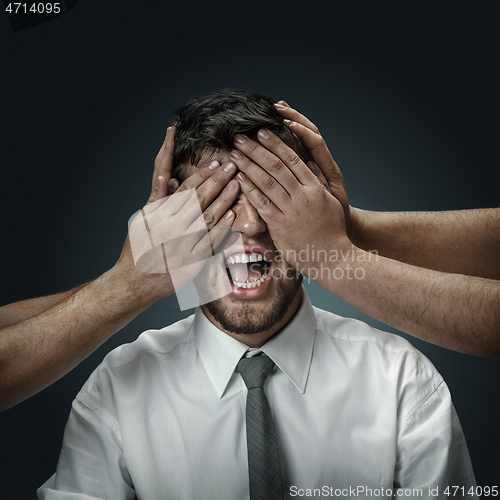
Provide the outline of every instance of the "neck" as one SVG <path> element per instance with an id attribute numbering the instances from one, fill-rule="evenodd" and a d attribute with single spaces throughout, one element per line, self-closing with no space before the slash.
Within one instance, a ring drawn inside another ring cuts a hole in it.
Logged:
<path id="1" fill-rule="evenodd" d="M 301 305 L 302 299 L 302 289 L 300 289 L 287 311 L 281 320 L 280 320 L 269 329 L 264 331 L 250 334 L 237 334 L 223 328 L 221 324 L 215 319 L 205 306 L 202 306 L 202 310 L 211 323 L 215 325 L 219 329 L 249 347 L 256 348 L 262 347 L 264 345 L 272 338 L 280 332 L 293 318 Z"/>

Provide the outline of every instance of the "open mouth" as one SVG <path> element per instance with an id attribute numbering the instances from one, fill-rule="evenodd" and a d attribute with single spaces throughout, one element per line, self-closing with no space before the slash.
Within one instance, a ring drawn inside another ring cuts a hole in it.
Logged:
<path id="1" fill-rule="evenodd" d="M 235 253 L 225 259 L 225 265 L 227 274 L 232 284 L 239 288 L 255 288 L 261 286 L 268 275 L 271 268 L 271 261 L 266 258 L 262 253 Z"/>

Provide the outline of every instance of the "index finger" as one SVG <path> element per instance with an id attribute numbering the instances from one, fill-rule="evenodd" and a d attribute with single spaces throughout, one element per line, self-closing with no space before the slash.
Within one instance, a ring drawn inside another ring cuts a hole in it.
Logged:
<path id="1" fill-rule="evenodd" d="M 205 163 L 196 169 L 195 173 L 188 177 L 180 186 L 177 190 L 175 194 L 180 193 L 186 190 L 195 189 L 202 184 L 205 180 L 209 178 L 220 165 L 220 163 L 216 160 L 212 160 Z"/>
<path id="2" fill-rule="evenodd" d="M 176 191 L 174 194 L 169 197 L 168 202 L 164 206 L 170 215 L 175 215 L 184 207 L 189 198 L 195 195 L 195 190 L 211 176 L 220 165 L 216 159 L 205 163 L 197 169 L 195 173 L 186 179 Z M 196 209 L 196 204 L 193 202 L 192 207 Z M 198 208 L 200 208 L 200 204 L 198 202 Z"/>
<path id="3" fill-rule="evenodd" d="M 296 152 L 282 141 L 280 138 L 273 133 L 265 129 L 261 129 L 257 134 L 259 142 L 263 147 L 264 153 L 271 153 L 271 157 L 277 156 L 288 169 L 276 169 L 276 163 L 270 162 L 269 165 L 274 166 L 274 170 L 278 175 L 273 172 L 272 174 L 282 185 L 286 186 L 287 190 L 292 187 L 289 182 L 283 184 L 282 180 L 286 182 L 290 171 L 300 184 L 310 184 L 315 177 L 311 171 L 304 163 Z M 253 151 L 247 151 L 242 148 L 241 143 L 236 146 L 252 158 Z M 265 164 L 259 161 L 259 164 L 271 173 Z M 257 148 L 253 148 L 257 151 L 261 151 Z"/>
<path id="4" fill-rule="evenodd" d="M 311 153 L 322 170 L 324 166 L 330 167 L 330 159 L 331 155 L 317 127 L 303 115 L 289 106 L 284 106 L 278 103 L 275 106 L 282 116 L 286 117 L 288 121 L 287 124 L 289 128 L 299 139 L 302 143 Z"/>
<path id="5" fill-rule="evenodd" d="M 274 106 L 280 114 L 285 118 L 298 123 L 306 127 L 316 134 L 319 134 L 319 129 L 306 117 L 300 113 L 296 110 L 287 105 L 280 104 L 285 101 L 281 101 Z"/>
<path id="6" fill-rule="evenodd" d="M 332 194 L 339 199 L 345 210 L 347 210 L 348 204 L 343 177 L 340 169 L 331 154 L 323 138 L 319 134 L 315 134 L 305 126 L 297 122 L 289 124 L 289 128 L 293 131 L 305 147 L 309 149 L 318 167 L 328 182 L 329 189 Z"/>

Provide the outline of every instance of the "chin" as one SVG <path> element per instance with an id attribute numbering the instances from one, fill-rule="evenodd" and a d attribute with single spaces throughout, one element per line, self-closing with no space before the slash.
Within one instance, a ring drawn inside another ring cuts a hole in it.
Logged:
<path id="1" fill-rule="evenodd" d="M 208 311 L 221 329 L 229 333 L 250 335 L 268 331 L 283 319 L 300 291 L 302 282 L 302 276 L 292 279 L 276 279 L 269 276 L 269 282 L 264 293 L 258 294 L 256 298 L 247 297 L 252 294 L 245 294 L 244 298 L 239 298 L 237 293 L 233 293 L 204 305 L 203 309 Z"/>

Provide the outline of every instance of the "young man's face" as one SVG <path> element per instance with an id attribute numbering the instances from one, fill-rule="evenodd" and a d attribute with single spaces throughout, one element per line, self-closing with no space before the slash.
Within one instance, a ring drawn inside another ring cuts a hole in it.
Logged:
<path id="1" fill-rule="evenodd" d="M 223 252 L 226 266 L 218 266 L 214 265 L 203 273 L 203 282 L 195 281 L 197 288 L 208 287 L 212 289 L 231 289 L 231 293 L 201 307 L 208 318 L 221 329 L 250 345 L 258 345 L 266 341 L 286 325 L 300 305 L 302 277 L 278 255 L 265 223 L 244 195 L 240 194 L 232 208 L 235 213 L 235 219 L 230 233 L 218 250 Z M 219 152 L 211 157 L 223 163 L 228 160 L 228 152 Z M 187 177 L 193 174 L 197 167 L 189 166 L 186 172 Z M 243 245 L 233 242 L 240 235 Z"/>

